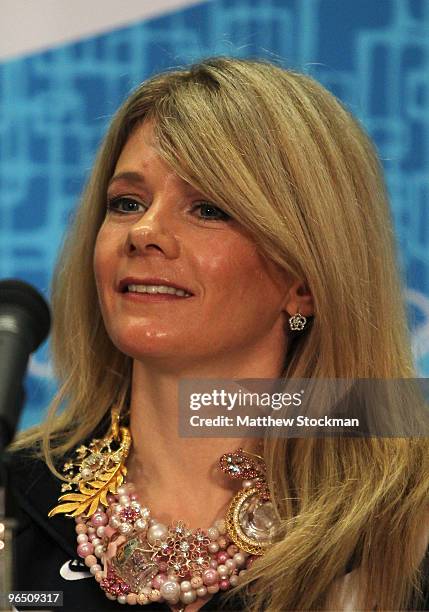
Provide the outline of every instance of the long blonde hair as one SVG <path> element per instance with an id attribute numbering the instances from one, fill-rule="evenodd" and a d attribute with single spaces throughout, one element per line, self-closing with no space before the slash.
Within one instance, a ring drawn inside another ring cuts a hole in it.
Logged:
<path id="1" fill-rule="evenodd" d="M 53 358 L 60 385 L 44 423 L 20 435 L 14 448 L 36 445 L 54 474 L 60 477 L 53 460 L 68 453 L 78 442 L 89 435 L 108 412 L 114 399 L 124 406 L 131 377 L 130 358 L 120 353 L 107 335 L 99 310 L 92 266 L 95 239 L 105 213 L 106 188 L 122 148 L 133 129 L 146 118 L 154 119 L 159 152 L 178 174 L 242 223 L 263 253 L 310 287 L 317 312 L 309 328 L 289 344 L 283 376 L 287 378 L 405 378 L 415 376 L 407 327 L 402 289 L 398 273 L 392 225 L 380 164 L 372 144 L 362 128 L 338 100 L 312 78 L 263 61 L 215 57 L 185 68 L 154 76 L 139 87 L 119 109 L 106 136 L 56 268 L 52 293 L 54 324 L 52 339 Z M 422 518 L 427 511 L 429 483 L 428 446 L 425 438 L 342 438 L 270 439 L 265 441 L 265 458 L 275 507 L 282 520 L 282 538 L 248 570 L 238 589 L 249 596 L 247 610 L 328 609 L 330 593 L 354 553 L 363 577 L 362 608 L 370 609 L 375 598 L 378 609 L 401 609 L 418 589 L 421 559 L 416 553 Z M 257 578 L 258 589 L 250 588 Z"/>

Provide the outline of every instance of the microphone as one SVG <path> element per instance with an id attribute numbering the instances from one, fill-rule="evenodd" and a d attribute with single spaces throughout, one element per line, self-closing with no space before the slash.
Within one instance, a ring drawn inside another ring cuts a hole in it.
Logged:
<path id="1" fill-rule="evenodd" d="M 25 374 L 30 354 L 35 351 L 48 335 L 50 327 L 50 311 L 48 305 L 42 296 L 32 285 L 19 280 L 8 279 L 0 281 L 0 456 L 5 448 L 14 437 L 24 399 L 23 379 Z"/>

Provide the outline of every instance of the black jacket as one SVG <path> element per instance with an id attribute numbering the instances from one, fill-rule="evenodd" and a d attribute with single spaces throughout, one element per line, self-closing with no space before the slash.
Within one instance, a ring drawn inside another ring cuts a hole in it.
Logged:
<path id="1" fill-rule="evenodd" d="M 63 515 L 57 515 L 50 519 L 46 515 L 56 505 L 60 490 L 60 484 L 42 460 L 31 459 L 22 451 L 7 454 L 5 460 L 8 482 L 8 506 L 12 509 L 19 522 L 14 539 L 15 560 L 14 583 L 14 590 L 23 591 L 63 591 L 63 608 L 51 608 L 63 612 L 102 612 L 112 610 L 143 609 L 147 612 L 170 612 L 170 608 L 164 603 L 153 603 L 143 606 L 138 605 L 131 607 L 109 600 L 93 577 L 89 577 L 73 580 L 63 578 L 60 574 L 60 568 L 64 566 L 69 577 L 88 570 L 76 553 L 75 521 Z M 246 608 L 242 601 L 236 597 L 226 608 L 221 607 L 222 594 L 218 593 L 201 608 L 202 612 L 225 610 L 243 612 Z M 429 587 L 425 592 L 425 603 L 421 610 L 429 610 Z M 50 607 L 17 607 L 18 610 L 46 610 Z M 429 549 L 426 555 L 426 568 L 429 563 Z M 352 562 L 346 570 L 351 572 Z"/>

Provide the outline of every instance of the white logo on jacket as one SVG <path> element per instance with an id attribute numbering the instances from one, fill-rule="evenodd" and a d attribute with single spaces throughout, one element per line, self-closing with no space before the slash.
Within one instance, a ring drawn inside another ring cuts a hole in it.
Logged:
<path id="1" fill-rule="evenodd" d="M 86 578 L 90 578 L 94 576 L 89 571 L 72 571 L 69 566 L 70 562 L 71 563 L 76 560 L 71 559 L 63 564 L 60 569 L 60 575 L 66 580 L 72 581 L 73 580 L 78 580 Z"/>

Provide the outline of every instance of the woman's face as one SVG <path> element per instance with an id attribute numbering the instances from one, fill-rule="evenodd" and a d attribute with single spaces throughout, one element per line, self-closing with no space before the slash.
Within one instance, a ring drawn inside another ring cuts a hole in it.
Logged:
<path id="1" fill-rule="evenodd" d="M 238 222 L 229 217 L 177 175 L 159 156 L 154 148 L 151 124 L 147 122 L 136 128 L 123 148 L 108 189 L 105 219 L 97 237 L 94 259 L 95 276 L 104 323 L 113 343 L 124 353 L 136 359 L 180 359 L 181 363 L 231 357 L 261 351 L 285 350 L 284 309 L 289 286 L 285 272 L 276 264 L 269 262 L 259 254 L 252 239 L 246 235 Z"/>

